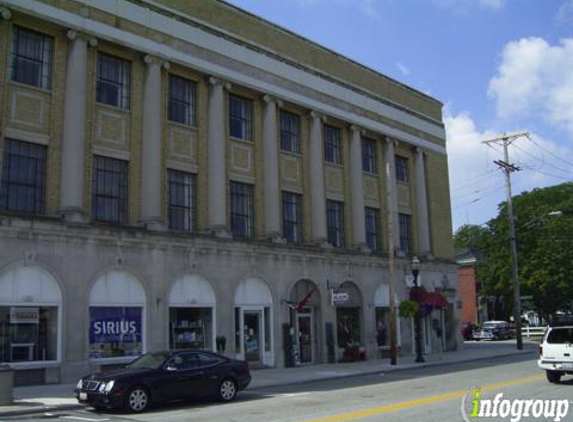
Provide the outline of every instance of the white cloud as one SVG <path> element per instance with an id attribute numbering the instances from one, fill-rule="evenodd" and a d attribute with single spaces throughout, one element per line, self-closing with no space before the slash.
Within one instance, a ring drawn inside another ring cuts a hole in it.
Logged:
<path id="1" fill-rule="evenodd" d="M 558 24 L 566 26 L 573 26 L 573 0 L 568 0 L 560 7 L 555 18 Z"/>
<path id="2" fill-rule="evenodd" d="M 494 10 L 498 10 L 504 7 L 506 2 L 506 0 L 478 0 L 479 4 L 483 7 L 488 8 Z"/>
<path id="3" fill-rule="evenodd" d="M 448 156 L 451 186 L 454 187 L 465 184 L 477 175 L 489 171 L 491 160 L 488 156 L 488 148 L 480 142 L 498 135 L 494 132 L 489 130 L 482 132 L 478 131 L 473 120 L 468 112 L 463 112 L 455 116 L 447 114 L 444 118 L 444 122 L 446 127 Z"/>
<path id="4" fill-rule="evenodd" d="M 300 7 L 304 8 L 315 5 L 321 3 L 325 5 L 334 3 L 341 4 L 353 7 L 357 7 L 360 12 L 364 15 L 368 17 L 377 21 L 381 21 L 382 19 L 377 7 L 381 0 L 297 0 Z"/>
<path id="5" fill-rule="evenodd" d="M 466 223 L 477 224 L 484 223 L 498 214 L 497 206 L 506 199 L 504 178 L 493 161 L 503 159 L 503 149 L 497 145 L 486 146 L 482 141 L 498 137 L 500 133 L 493 129 L 479 130 L 468 111 L 455 115 L 449 114 L 447 106 L 444 120 L 447 135 L 448 161 L 454 230 Z M 530 139 L 520 138 L 509 147 L 510 161 L 523 170 L 512 175 L 514 196 L 525 190 L 562 183 L 573 178 L 573 166 L 567 164 L 573 160 L 559 157 L 573 157 L 572 147 L 560 146 L 533 133 Z M 519 128 L 516 132 L 522 132 Z"/>
<path id="6" fill-rule="evenodd" d="M 450 11 L 455 14 L 464 15 L 468 13 L 473 6 L 477 4 L 480 8 L 487 9 L 493 11 L 497 11 L 503 8 L 508 0 L 476 0 L 453 0 L 430 0 L 433 4 L 441 8 L 446 9 Z"/>
<path id="7" fill-rule="evenodd" d="M 399 62 L 397 63 L 396 64 L 397 67 L 403 75 L 407 76 L 411 73 L 410 69 L 403 64 L 404 63 Z"/>
<path id="8" fill-rule="evenodd" d="M 377 7 L 378 0 L 355 0 L 351 3 L 358 4 L 360 9 L 362 13 L 371 18 L 377 21 L 381 21 L 382 20 L 381 16 L 378 11 Z M 342 1 L 348 1 L 344 0 Z"/>
<path id="9" fill-rule="evenodd" d="M 563 127 L 573 134 L 573 38 L 565 39 L 558 45 L 551 45 L 541 38 L 524 38 L 517 41 L 513 41 L 507 44 L 502 52 L 501 61 L 497 71 L 497 75 L 490 80 L 488 94 L 496 100 L 498 117 L 504 118 L 519 117 L 531 117 L 540 116 L 548 122 Z"/>
<path id="10" fill-rule="evenodd" d="M 305 7 L 316 4 L 317 2 L 317 0 L 297 0 L 299 6 L 304 7 Z"/>

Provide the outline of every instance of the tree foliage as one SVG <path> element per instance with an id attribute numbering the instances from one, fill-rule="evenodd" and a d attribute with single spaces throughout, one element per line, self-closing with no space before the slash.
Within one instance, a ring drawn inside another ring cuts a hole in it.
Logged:
<path id="1" fill-rule="evenodd" d="M 558 311 L 571 311 L 573 300 L 573 183 L 566 183 L 557 186 L 536 189 L 513 197 L 518 258 L 519 277 L 522 295 L 532 296 L 531 306 L 541 315 L 546 318 Z M 464 247 L 479 250 L 485 259 L 476 266 L 477 277 L 484 295 L 504 298 L 506 314 L 507 318 L 513 308 L 513 286 L 511 278 L 511 263 L 507 207 L 505 202 L 499 205 L 499 215 L 482 226 L 465 225 L 455 233 L 455 243 L 458 248 Z"/>

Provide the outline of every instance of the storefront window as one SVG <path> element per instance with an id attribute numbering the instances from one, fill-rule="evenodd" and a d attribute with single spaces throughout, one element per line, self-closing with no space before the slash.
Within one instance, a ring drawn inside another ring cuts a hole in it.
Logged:
<path id="1" fill-rule="evenodd" d="M 90 350 L 90 358 L 105 358 L 129 356 L 135 356 L 142 353 L 142 335 L 143 331 L 142 322 L 142 317 L 143 311 L 141 307 L 90 307 L 90 328 L 89 332 Z"/>
<path id="2" fill-rule="evenodd" d="M 38 361 L 57 360 L 57 341 L 58 307 L 16 307 L 0 307 L 0 362 L 19 362 Z"/>
<path id="3" fill-rule="evenodd" d="M 390 322 L 390 312 L 389 308 L 385 307 L 376 307 L 376 338 L 377 346 L 380 347 L 389 346 L 390 344 L 389 340 Z"/>
<path id="4" fill-rule="evenodd" d="M 174 349 L 212 349 L 212 308 L 170 308 L 170 347 Z"/>
<path id="5" fill-rule="evenodd" d="M 339 307 L 337 310 L 337 323 L 338 347 L 341 348 L 357 347 L 361 344 L 360 325 L 360 308 L 356 307 Z"/>

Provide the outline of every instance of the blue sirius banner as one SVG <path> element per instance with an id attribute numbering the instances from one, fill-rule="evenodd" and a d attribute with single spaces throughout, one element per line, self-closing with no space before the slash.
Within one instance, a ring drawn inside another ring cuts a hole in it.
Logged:
<path id="1" fill-rule="evenodd" d="M 137 343 L 141 342 L 142 334 L 142 308 L 138 307 L 90 307 L 90 330 L 89 330 L 90 344 L 101 343 Z"/>

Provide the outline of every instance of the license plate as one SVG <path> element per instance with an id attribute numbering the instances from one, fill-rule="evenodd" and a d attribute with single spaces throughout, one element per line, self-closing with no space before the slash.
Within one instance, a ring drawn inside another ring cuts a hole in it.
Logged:
<path id="1" fill-rule="evenodd" d="M 565 370 L 573 370 L 573 363 L 563 363 L 562 365 L 562 369 Z"/>
<path id="2" fill-rule="evenodd" d="M 87 393 L 83 392 L 80 392 L 79 395 L 79 399 L 82 400 L 87 400 Z"/>

